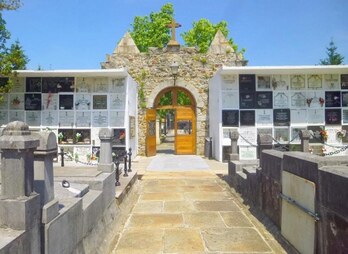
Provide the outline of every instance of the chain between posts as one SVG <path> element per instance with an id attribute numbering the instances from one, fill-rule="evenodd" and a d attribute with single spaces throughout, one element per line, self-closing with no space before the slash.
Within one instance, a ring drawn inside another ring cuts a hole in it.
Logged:
<path id="1" fill-rule="evenodd" d="M 333 155 L 338 154 L 347 150 L 348 148 L 348 146 L 338 146 L 330 145 L 326 143 L 322 140 L 317 138 L 317 137 L 312 134 L 310 134 L 313 138 L 314 139 L 320 143 L 326 146 L 328 146 L 334 148 L 339 148 L 338 150 L 327 153 L 323 153 L 323 156 L 329 156 Z"/>

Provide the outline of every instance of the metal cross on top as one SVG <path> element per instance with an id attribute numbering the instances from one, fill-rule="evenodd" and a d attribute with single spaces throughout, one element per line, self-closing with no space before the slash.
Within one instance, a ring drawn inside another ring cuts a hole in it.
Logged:
<path id="1" fill-rule="evenodd" d="M 171 23 L 166 25 L 168 26 L 167 27 L 171 28 L 171 32 L 172 36 L 170 42 L 169 41 L 168 45 L 179 45 L 179 44 L 176 40 L 175 28 L 177 28 L 181 27 L 181 24 L 177 23 L 176 22 L 174 18 L 173 18 Z"/>

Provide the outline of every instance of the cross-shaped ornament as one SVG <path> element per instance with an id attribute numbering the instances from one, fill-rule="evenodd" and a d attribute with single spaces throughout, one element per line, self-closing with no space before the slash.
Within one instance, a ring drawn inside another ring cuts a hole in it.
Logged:
<path id="1" fill-rule="evenodd" d="M 167 27 L 171 28 L 171 32 L 172 36 L 171 39 L 168 44 L 169 46 L 174 45 L 179 45 L 179 44 L 176 40 L 175 28 L 177 28 L 181 27 L 181 24 L 177 23 L 176 22 L 174 18 L 173 18 L 171 23 L 166 25 L 168 26 Z"/>

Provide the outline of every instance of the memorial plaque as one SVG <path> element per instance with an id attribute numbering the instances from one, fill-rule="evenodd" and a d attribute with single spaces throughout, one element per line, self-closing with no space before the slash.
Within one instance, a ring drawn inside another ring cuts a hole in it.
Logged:
<path id="1" fill-rule="evenodd" d="M 45 110 L 43 111 L 42 112 L 42 125 L 45 126 L 58 126 L 59 124 L 58 115 L 58 111 L 54 110 Z M 71 126 L 70 124 L 69 126 Z"/>
<path id="2" fill-rule="evenodd" d="M 49 94 L 44 93 L 43 95 L 42 93 L 42 106 L 43 110 L 57 110 L 58 108 L 58 94 L 48 93 Z"/>
<path id="3" fill-rule="evenodd" d="M 222 78 L 223 80 L 221 89 L 224 90 L 238 90 L 238 88 L 237 75 L 222 75 Z"/>
<path id="4" fill-rule="evenodd" d="M 274 136 L 275 140 L 276 140 L 280 143 L 288 143 L 290 139 L 289 138 L 289 128 L 274 128 Z"/>
<path id="5" fill-rule="evenodd" d="M 41 91 L 41 78 L 37 77 L 30 77 L 26 78 L 26 92 L 36 92 L 40 93 Z"/>
<path id="6" fill-rule="evenodd" d="M 110 109 L 115 109 L 124 110 L 125 106 L 125 101 L 126 95 L 124 94 L 111 94 L 110 97 Z"/>
<path id="7" fill-rule="evenodd" d="M 344 143 L 348 143 L 348 125 L 344 126 L 341 126 L 343 131 L 347 132 L 346 133 L 346 135 L 342 138 L 342 142 Z"/>
<path id="8" fill-rule="evenodd" d="M 341 89 L 348 89 L 348 74 L 342 74 L 341 77 Z"/>
<path id="9" fill-rule="evenodd" d="M 92 145 L 95 146 L 100 146 L 100 142 L 99 135 L 100 128 L 91 128 L 91 137 Z"/>
<path id="10" fill-rule="evenodd" d="M 272 125 L 273 123 L 273 110 L 271 109 L 257 109 L 256 112 L 256 124 L 259 125 Z"/>
<path id="11" fill-rule="evenodd" d="M 299 108 L 303 108 L 307 107 L 307 100 L 306 96 L 304 92 L 292 92 L 291 95 L 291 106 L 294 107 Z"/>
<path id="12" fill-rule="evenodd" d="M 91 112 L 89 111 L 76 111 L 76 127 L 91 127 Z"/>
<path id="13" fill-rule="evenodd" d="M 330 125 L 341 125 L 341 109 L 325 109 L 325 124 Z"/>
<path id="14" fill-rule="evenodd" d="M 291 143 L 297 143 L 297 144 L 301 143 L 301 140 L 299 134 L 300 136 L 300 131 L 308 129 L 304 126 L 300 126 L 302 127 L 292 127 L 291 130 Z"/>
<path id="15" fill-rule="evenodd" d="M 90 78 L 77 78 L 76 81 L 76 92 L 79 93 L 90 93 L 93 85 L 93 80 Z"/>
<path id="16" fill-rule="evenodd" d="M 255 111 L 253 110 L 243 110 L 245 111 L 240 111 L 240 125 L 243 126 L 255 126 Z"/>
<path id="17" fill-rule="evenodd" d="M 332 126 L 328 127 L 326 125 L 325 130 L 328 135 L 327 141 L 325 143 L 331 144 L 335 144 L 338 145 L 342 144 L 342 139 L 337 136 L 337 134 L 340 130 L 341 132 L 341 128 L 337 126 L 336 127 Z"/>
<path id="18" fill-rule="evenodd" d="M 9 114 L 9 122 L 16 121 L 20 121 L 24 122 L 25 120 L 24 115 L 24 111 L 10 111 Z"/>
<path id="19" fill-rule="evenodd" d="M 11 92 L 20 93 L 24 93 L 26 85 L 25 87 L 25 78 L 23 77 L 19 77 L 17 76 L 12 78 L 13 86 L 11 90 Z"/>
<path id="20" fill-rule="evenodd" d="M 126 79 L 124 78 L 120 78 L 122 79 L 112 79 L 111 82 L 109 90 L 110 93 L 125 93 L 126 89 L 125 91 L 126 83 Z"/>
<path id="21" fill-rule="evenodd" d="M 308 123 L 311 124 L 323 124 L 325 121 L 324 114 L 324 110 L 322 109 L 308 109 L 307 114 Z"/>
<path id="22" fill-rule="evenodd" d="M 325 102 L 325 95 L 324 91 L 307 91 L 307 96 L 306 103 L 307 101 L 307 106 L 311 108 L 320 108 L 324 106 Z"/>
<path id="23" fill-rule="evenodd" d="M 322 76 L 320 75 L 308 75 L 308 88 L 311 89 L 321 89 L 322 87 Z"/>
<path id="24" fill-rule="evenodd" d="M 106 111 L 94 111 L 96 112 L 92 112 L 92 126 L 95 127 L 108 127 L 108 112 Z"/>
<path id="25" fill-rule="evenodd" d="M 24 94 L 15 94 L 11 93 L 9 98 L 10 108 L 12 110 L 24 110 Z"/>
<path id="26" fill-rule="evenodd" d="M 239 125 L 239 111 L 237 110 L 222 110 L 222 125 L 225 126 L 233 126 L 238 127 Z"/>
<path id="27" fill-rule="evenodd" d="M 99 93 L 108 93 L 109 87 L 108 83 L 108 79 L 106 78 L 97 78 L 95 79 L 94 88 L 94 92 Z"/>
<path id="28" fill-rule="evenodd" d="M 325 106 L 328 107 L 341 107 L 341 92 L 337 91 L 336 91 L 325 92 Z"/>
<path id="29" fill-rule="evenodd" d="M 41 112 L 35 111 L 26 111 L 26 116 L 25 120 L 26 118 L 26 123 L 30 126 L 40 126 L 41 124 Z"/>
<path id="30" fill-rule="evenodd" d="M 287 75 L 273 75 L 271 81 L 271 85 L 274 91 L 275 90 L 288 90 L 289 88 L 289 76 Z"/>
<path id="31" fill-rule="evenodd" d="M 258 90 L 270 90 L 271 88 L 271 76 L 267 75 L 263 75 L 261 76 L 257 76 L 257 86 Z"/>
<path id="32" fill-rule="evenodd" d="M 242 160 L 256 160 L 257 158 L 257 154 L 256 147 L 244 146 L 240 146 L 239 149 L 239 159 Z"/>
<path id="33" fill-rule="evenodd" d="M 122 127 L 124 126 L 125 116 L 125 112 L 123 111 L 110 111 L 110 126 L 117 127 Z"/>
<path id="34" fill-rule="evenodd" d="M 336 90 L 340 88 L 339 79 L 339 75 L 337 74 L 327 74 L 325 75 L 324 76 L 324 87 L 325 89 Z"/>
<path id="35" fill-rule="evenodd" d="M 55 82 L 57 82 L 57 87 L 59 92 L 73 92 L 74 90 L 74 78 L 72 77 L 58 77 L 60 78 L 56 78 Z"/>
<path id="36" fill-rule="evenodd" d="M 256 146 L 256 138 L 257 140 L 256 132 L 257 134 L 256 128 L 252 127 L 242 127 L 244 128 L 239 128 L 239 134 L 238 145 L 241 146 Z"/>
<path id="37" fill-rule="evenodd" d="M 126 153 L 126 148 L 124 147 L 120 147 L 114 146 L 116 147 L 112 147 L 112 151 L 113 155 L 120 157 L 118 158 L 124 158 L 121 156 L 124 156 L 125 151 Z"/>
<path id="38" fill-rule="evenodd" d="M 307 128 L 310 132 L 311 133 L 309 141 L 309 143 L 322 143 L 322 141 L 321 137 L 320 132 L 322 129 L 322 127 L 320 126 L 308 126 Z"/>
<path id="39" fill-rule="evenodd" d="M 41 110 L 41 94 L 30 94 L 26 93 L 25 96 L 25 110 Z"/>
<path id="40" fill-rule="evenodd" d="M 348 124 L 348 109 L 343 109 L 342 112 L 342 116 L 343 124 Z"/>
<path id="41" fill-rule="evenodd" d="M 8 108 L 8 104 L 9 98 L 8 94 L 0 94 L 1 97 L 2 95 L 2 101 L 0 101 L 0 110 L 7 110 Z"/>
<path id="42" fill-rule="evenodd" d="M 70 94 L 60 94 L 59 97 L 59 109 L 62 110 L 72 110 L 74 107 L 74 95 Z"/>
<path id="43" fill-rule="evenodd" d="M 287 92 L 283 92 L 283 91 L 281 92 L 274 92 L 274 98 L 273 102 L 274 104 L 274 108 L 288 108 L 289 106 L 289 96 Z"/>
<path id="44" fill-rule="evenodd" d="M 107 109 L 107 95 L 93 95 L 93 109 Z"/>
<path id="45" fill-rule="evenodd" d="M 91 108 L 91 95 L 89 94 L 77 94 L 75 98 L 75 104 L 76 110 L 90 110 Z"/>
<path id="46" fill-rule="evenodd" d="M 45 93 L 57 93 L 58 89 L 57 87 L 59 86 L 60 82 L 60 78 L 42 78 L 42 92 Z"/>
<path id="47" fill-rule="evenodd" d="M 230 132 L 234 131 L 238 131 L 238 129 L 236 128 L 223 128 L 223 132 L 222 145 L 225 146 L 229 146 L 231 145 Z"/>
<path id="48" fill-rule="evenodd" d="M 263 134 L 264 135 L 269 135 L 273 137 L 272 132 L 272 128 L 258 128 L 257 131 L 257 135 Z"/>
<path id="49" fill-rule="evenodd" d="M 253 92 L 242 92 L 244 93 L 240 93 L 240 109 L 254 109 L 255 107 L 255 93 Z"/>
<path id="50" fill-rule="evenodd" d="M 86 163 L 90 161 L 91 155 L 91 151 L 90 147 L 82 146 L 75 146 L 75 154 L 78 154 L 78 160 L 82 162 L 84 162 Z"/>
<path id="51" fill-rule="evenodd" d="M 261 109 L 272 109 L 273 105 L 273 96 L 272 92 L 256 92 L 256 108 Z"/>
<path id="52" fill-rule="evenodd" d="M 305 109 L 291 109 L 291 124 L 307 124 L 307 110 Z"/>
<path id="53" fill-rule="evenodd" d="M 74 111 L 60 111 L 59 114 L 59 126 L 62 127 L 73 127 L 74 125 Z"/>
<path id="54" fill-rule="evenodd" d="M 228 91 L 222 91 L 222 108 L 225 109 L 238 109 L 239 107 L 239 93 L 235 91 L 234 92 Z"/>
<path id="55" fill-rule="evenodd" d="M 124 141 L 126 140 L 126 136 L 125 129 L 114 129 L 114 136 L 113 143 L 112 141 L 113 146 L 123 146 L 127 143 Z"/>
<path id="56" fill-rule="evenodd" d="M 240 75 L 239 76 L 239 91 L 246 92 L 254 92 L 256 89 L 255 79 L 255 75 L 247 74 L 242 74 Z"/>
<path id="57" fill-rule="evenodd" d="M 290 109 L 274 109 L 273 112 L 273 118 L 274 126 L 289 126 L 290 124 Z"/>
<path id="58" fill-rule="evenodd" d="M 291 75 L 290 78 L 291 89 L 295 89 L 300 90 L 305 89 L 305 75 Z"/>
<path id="59" fill-rule="evenodd" d="M 348 92 L 343 92 L 341 93 L 342 95 L 342 107 L 348 107 Z"/>
<path id="60" fill-rule="evenodd" d="M 8 111 L 1 110 L 0 113 L 0 126 L 5 125 L 6 125 L 10 122 L 8 120 L 9 115 Z"/>

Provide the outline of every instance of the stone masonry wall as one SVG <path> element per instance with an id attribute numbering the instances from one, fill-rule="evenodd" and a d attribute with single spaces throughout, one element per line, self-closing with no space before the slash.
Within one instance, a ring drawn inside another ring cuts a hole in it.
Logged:
<path id="1" fill-rule="evenodd" d="M 112 55 L 107 55 L 106 60 L 101 67 L 105 69 L 125 67 L 129 73 L 138 83 L 144 85 L 143 91 L 145 96 L 146 102 L 139 101 L 138 126 L 139 133 L 138 148 L 140 156 L 145 154 L 145 141 L 146 125 L 145 121 L 146 113 L 145 106 L 151 108 L 158 93 L 165 88 L 173 86 L 173 78 L 171 72 L 170 65 L 174 62 L 179 63 L 179 71 L 176 83 L 177 87 L 184 87 L 190 91 L 195 98 L 197 106 L 196 110 L 197 122 L 197 154 L 202 155 L 204 152 L 204 142 L 209 130 L 208 101 L 208 81 L 222 65 L 229 66 L 241 66 L 244 62 L 242 57 L 233 52 L 227 51 L 223 54 L 209 53 L 203 54 L 198 52 L 196 48 L 183 47 L 176 51 L 156 48 L 150 48 L 148 52 L 144 53 L 131 52 L 129 53 L 117 53 L 117 49 Z"/>

